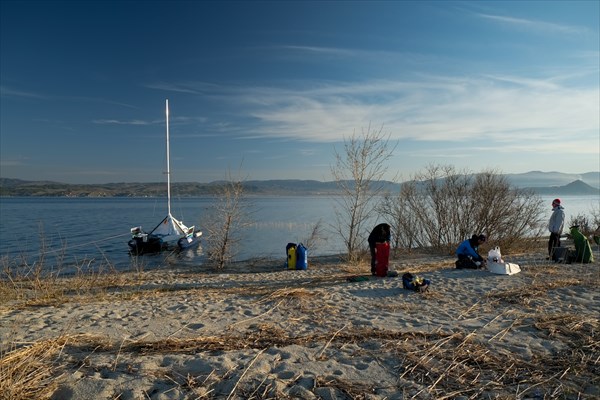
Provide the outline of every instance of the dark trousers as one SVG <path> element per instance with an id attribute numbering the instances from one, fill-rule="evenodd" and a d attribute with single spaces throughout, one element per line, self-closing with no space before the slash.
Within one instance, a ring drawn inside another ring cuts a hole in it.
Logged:
<path id="1" fill-rule="evenodd" d="M 371 258 L 371 273 L 374 274 L 376 273 L 376 248 L 375 244 L 373 244 L 369 243 L 370 252 Z"/>
<path id="2" fill-rule="evenodd" d="M 461 254 L 462 255 L 458 255 L 458 259 L 455 263 L 456 268 L 459 269 L 477 269 L 479 268 L 476 264 L 474 260 L 468 257 Z"/>
<path id="3" fill-rule="evenodd" d="M 557 233 L 551 233 L 549 238 L 548 245 L 548 253 L 551 258 L 553 255 L 553 249 L 556 247 L 560 247 L 560 235 Z"/>

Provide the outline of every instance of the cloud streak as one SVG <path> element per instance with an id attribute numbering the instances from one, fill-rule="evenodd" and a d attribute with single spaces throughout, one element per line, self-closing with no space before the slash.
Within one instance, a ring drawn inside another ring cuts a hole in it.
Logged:
<path id="1" fill-rule="evenodd" d="M 21 97 L 41 99 L 46 99 L 49 97 L 42 94 L 15 89 L 4 86 L 0 86 L 0 96 L 4 97 L 5 96 L 10 96 Z"/>
<path id="2" fill-rule="evenodd" d="M 512 26 L 520 28 L 524 28 L 532 32 L 539 33 L 549 33 L 564 34 L 579 35 L 592 33 L 589 29 L 582 27 L 548 22 L 544 21 L 520 18 L 482 13 L 475 14 L 484 19 L 497 22 L 508 26 Z"/>
<path id="3" fill-rule="evenodd" d="M 568 85 L 569 78 L 578 74 L 570 70 L 567 75 L 556 75 L 542 79 L 504 74 L 486 74 L 470 77 L 454 77 L 434 75 L 420 75 L 411 80 L 378 79 L 355 83 L 330 81 L 290 82 L 288 86 L 230 86 L 188 82 L 163 86 L 182 88 L 210 88 L 213 100 L 223 101 L 225 109 L 233 109 L 245 121 L 243 126 L 232 120 L 220 127 L 219 132 L 243 139 L 271 138 L 277 140 L 293 140 L 317 143 L 332 143 L 339 142 L 368 126 L 383 127 L 392 140 L 423 142 L 445 142 L 471 146 L 478 142 L 493 141 L 502 143 L 504 148 L 516 151 L 555 152 L 565 149 L 575 154 L 587 154 L 598 149 L 600 123 L 598 86 L 575 88 Z"/>
<path id="4" fill-rule="evenodd" d="M 29 98 L 50 101 L 54 101 L 58 100 L 63 101 L 68 101 L 97 103 L 115 105 L 123 107 L 135 109 L 137 107 L 133 105 L 106 99 L 92 97 L 78 96 L 70 96 L 52 95 L 11 88 L 4 86 L 0 86 L 0 97 L 16 97 Z"/>
<path id="5" fill-rule="evenodd" d="M 314 142 L 336 142 L 371 123 L 385 126 L 395 140 L 410 139 L 420 141 L 470 141 L 490 137 L 519 142 L 523 137 L 540 134 L 550 140 L 559 140 L 564 134 L 596 135 L 599 128 L 598 107 L 598 88 L 576 89 L 564 87 L 550 81 L 507 76 L 492 76 L 464 79 L 431 76 L 419 82 L 389 81 L 374 81 L 357 84 L 330 84 L 304 91 L 272 88 L 254 88 L 238 93 L 238 100 L 247 104 L 249 114 L 260 122 L 248 134 L 269 137 L 285 137 Z"/>
<path id="6" fill-rule="evenodd" d="M 134 125 L 141 126 L 154 125 L 158 122 L 154 121 L 132 120 L 126 121 L 122 120 L 106 119 L 96 119 L 98 120 L 94 120 L 91 122 L 95 124 L 106 125 Z M 164 119 L 162 122 L 164 123 Z"/>

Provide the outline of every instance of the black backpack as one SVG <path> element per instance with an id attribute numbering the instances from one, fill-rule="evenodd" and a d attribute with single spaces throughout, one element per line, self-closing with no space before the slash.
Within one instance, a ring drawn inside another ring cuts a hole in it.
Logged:
<path id="1" fill-rule="evenodd" d="M 403 288 L 409 290 L 420 292 L 424 292 L 427 291 L 430 284 L 430 281 L 427 279 L 421 279 L 421 283 L 415 283 L 415 276 L 408 272 L 402 275 Z"/>

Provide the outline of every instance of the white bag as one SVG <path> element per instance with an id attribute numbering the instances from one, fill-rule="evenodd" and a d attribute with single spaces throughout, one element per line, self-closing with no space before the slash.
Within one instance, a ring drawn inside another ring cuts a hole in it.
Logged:
<path id="1" fill-rule="evenodd" d="M 521 270 L 519 265 L 515 263 L 501 262 L 489 262 L 487 265 L 488 271 L 495 274 L 512 275 L 520 272 Z"/>
<path id="2" fill-rule="evenodd" d="M 488 256 L 488 262 L 491 263 L 501 263 L 503 262 L 499 246 L 496 246 L 495 248 L 489 251 Z"/>

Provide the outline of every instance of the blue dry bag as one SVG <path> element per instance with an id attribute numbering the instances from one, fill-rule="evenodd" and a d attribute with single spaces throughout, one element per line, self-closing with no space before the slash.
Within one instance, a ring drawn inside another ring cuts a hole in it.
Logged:
<path id="1" fill-rule="evenodd" d="M 306 270 L 308 265 L 307 258 L 307 248 L 301 243 L 300 242 L 297 246 L 296 253 L 296 269 L 299 270 Z"/>

